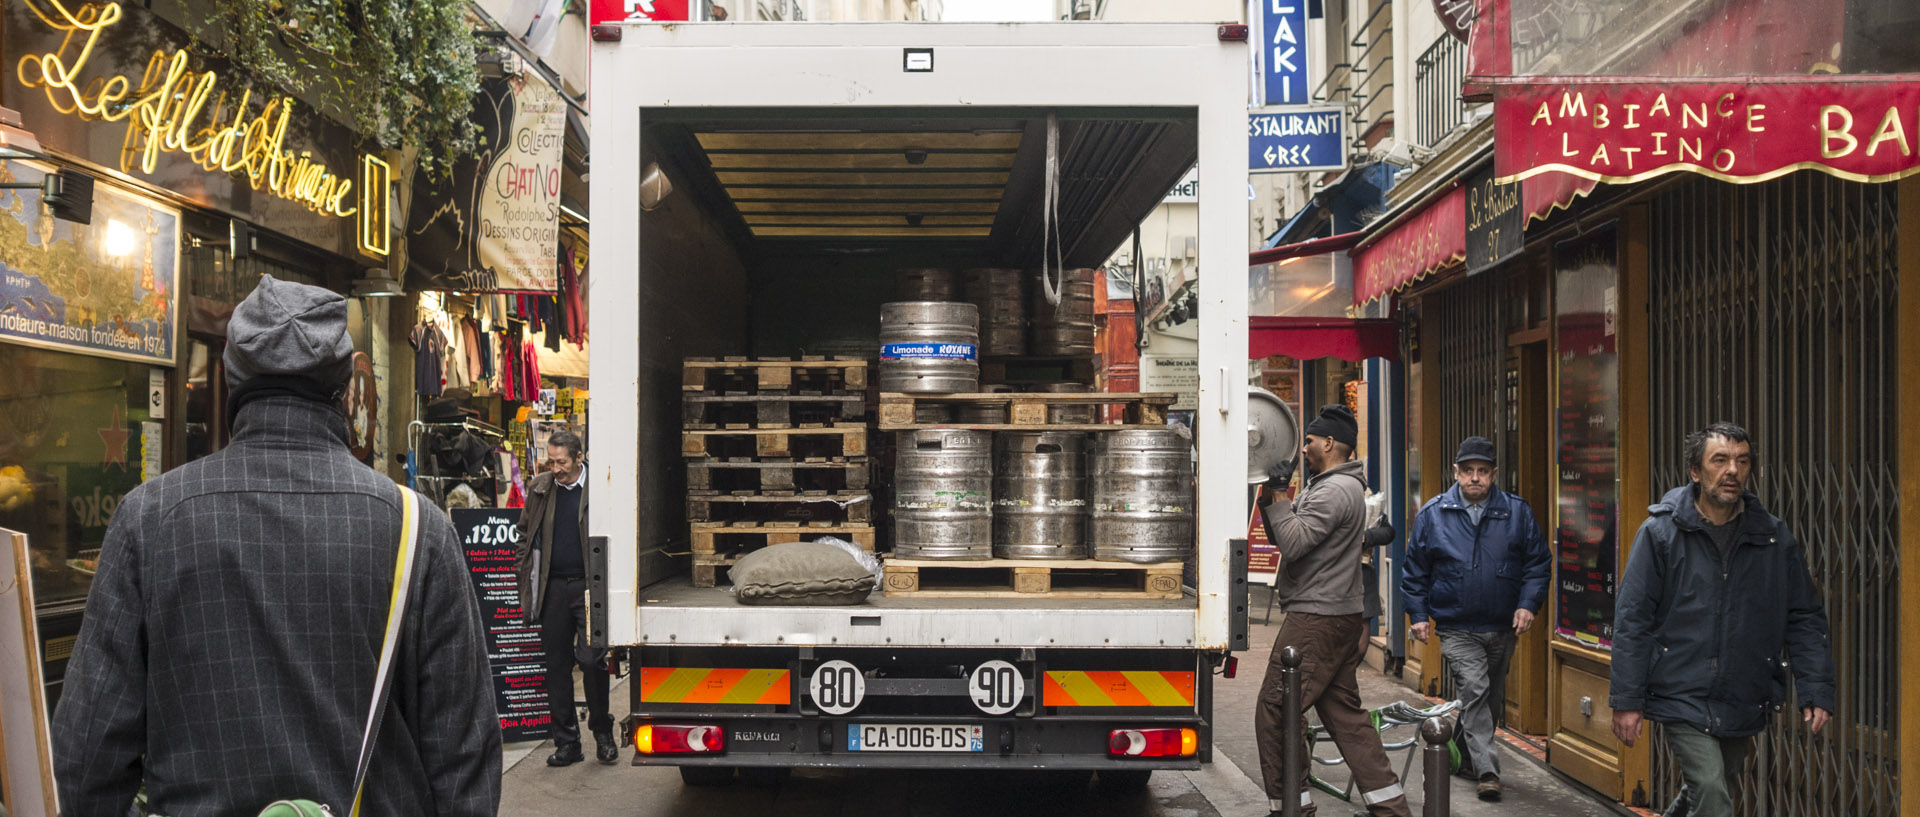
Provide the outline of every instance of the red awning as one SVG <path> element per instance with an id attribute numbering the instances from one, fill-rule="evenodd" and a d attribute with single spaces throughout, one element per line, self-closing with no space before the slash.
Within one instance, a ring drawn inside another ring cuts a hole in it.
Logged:
<path id="1" fill-rule="evenodd" d="M 1520 182 L 1522 202 L 1528 225 L 1533 221 L 1547 219 L 1555 209 L 1569 209 L 1574 201 L 1591 193 L 1599 182 L 1560 172 L 1547 172 L 1530 176 Z"/>
<path id="2" fill-rule="evenodd" d="M 1367 246 L 1354 250 L 1354 303 L 1362 306 L 1440 269 L 1466 259 L 1465 192 L 1463 187 L 1455 186 L 1370 240 Z"/>
<path id="3" fill-rule="evenodd" d="M 1357 244 L 1365 235 L 1364 231 L 1353 232 L 1250 252 L 1249 266 L 1278 262 L 1292 258 L 1317 255 L 1346 250 Z"/>
<path id="4" fill-rule="evenodd" d="M 1250 320 L 1249 359 L 1257 359 L 1280 355 L 1306 360 L 1331 356 L 1356 363 L 1369 358 L 1399 359 L 1399 322 L 1387 319 L 1307 318 L 1252 316 Z"/>

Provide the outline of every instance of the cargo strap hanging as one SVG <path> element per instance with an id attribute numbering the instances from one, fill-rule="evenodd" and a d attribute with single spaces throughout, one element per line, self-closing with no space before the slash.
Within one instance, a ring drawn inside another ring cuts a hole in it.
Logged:
<path id="1" fill-rule="evenodd" d="M 1058 154 L 1059 128 L 1057 111 L 1048 111 L 1043 203 L 1043 237 L 1041 279 L 1043 292 L 1048 304 L 1058 310 L 1064 285 L 1064 266 L 1060 245 L 1060 234 L 1058 222 L 1059 186 L 1059 158 Z M 1057 284 L 1054 277 L 1056 273 L 1062 277 Z"/>

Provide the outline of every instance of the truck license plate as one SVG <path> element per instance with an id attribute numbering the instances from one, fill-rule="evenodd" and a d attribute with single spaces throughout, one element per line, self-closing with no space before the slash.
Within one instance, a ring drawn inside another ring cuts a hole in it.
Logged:
<path id="1" fill-rule="evenodd" d="M 949 752 L 984 752 L 983 726 L 978 725 L 867 724 L 865 724 L 848 724 L 847 729 L 848 751 Z"/>

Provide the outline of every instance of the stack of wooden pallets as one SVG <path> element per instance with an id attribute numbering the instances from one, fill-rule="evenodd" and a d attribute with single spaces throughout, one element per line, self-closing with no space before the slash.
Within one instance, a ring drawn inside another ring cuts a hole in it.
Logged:
<path id="1" fill-rule="evenodd" d="M 727 569 L 747 553 L 772 544 L 831 536 L 854 542 L 871 552 L 875 545 L 868 451 L 867 390 L 868 361 L 855 358 L 694 358 L 685 360 L 683 384 L 683 455 L 687 462 L 688 508 L 693 556 L 693 583 L 701 587 L 715 586 Z"/>

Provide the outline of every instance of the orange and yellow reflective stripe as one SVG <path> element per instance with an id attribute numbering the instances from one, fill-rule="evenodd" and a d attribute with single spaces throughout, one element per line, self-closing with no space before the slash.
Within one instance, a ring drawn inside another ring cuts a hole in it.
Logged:
<path id="1" fill-rule="evenodd" d="M 1046 706 L 1110 706 L 1143 707 L 1175 706 L 1190 707 L 1194 705 L 1194 672 L 1116 671 L 1048 671 L 1045 678 L 1042 704 Z"/>
<path id="2" fill-rule="evenodd" d="M 642 701 L 648 703 L 766 704 L 785 705 L 790 703 L 791 693 L 788 669 L 651 668 L 643 666 L 640 670 Z"/>

